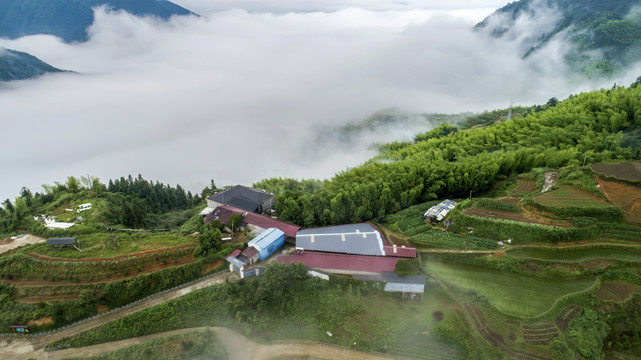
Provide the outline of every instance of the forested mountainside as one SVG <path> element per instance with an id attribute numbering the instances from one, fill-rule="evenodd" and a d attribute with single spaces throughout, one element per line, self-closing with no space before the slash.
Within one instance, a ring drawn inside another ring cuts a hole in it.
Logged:
<path id="1" fill-rule="evenodd" d="M 13 39 L 28 35 L 43 34 L 53 35 L 62 38 L 65 42 L 83 41 L 87 40 L 86 28 L 94 22 L 93 9 L 104 4 L 108 9 L 122 10 L 137 16 L 154 16 L 165 20 L 174 15 L 188 15 L 193 13 L 167 0 L 0 0 L 0 37 Z"/>
<path id="2" fill-rule="evenodd" d="M 559 167 L 571 164 L 601 162 L 610 159 L 639 159 L 641 152 L 638 141 L 634 141 L 641 119 L 641 90 L 636 83 L 628 87 L 617 87 L 575 95 L 562 102 L 551 101 L 543 110 L 496 124 L 464 131 L 443 131 L 439 128 L 433 130 L 435 136 L 417 136 L 417 141 L 391 144 L 381 147 L 381 154 L 364 165 L 339 173 L 314 192 L 286 191 L 277 198 L 277 208 L 281 218 L 306 226 L 318 226 L 363 221 L 375 218 L 380 218 L 417 203 L 446 196 L 456 196 L 485 191 L 497 181 L 513 173 L 526 172 L 535 167 Z"/>
<path id="3" fill-rule="evenodd" d="M 610 1 L 596 0 L 546 0 L 542 1 L 528 0 L 519 0 L 501 8 L 477 25 L 477 29 L 488 32 L 494 37 L 525 37 L 523 57 L 526 57 L 546 46 L 552 39 L 559 38 L 570 43 L 571 47 L 565 59 L 572 69 L 590 76 L 607 76 L 623 69 L 628 65 L 641 60 L 641 0 L 614 0 Z M 516 29 L 515 24 L 521 16 L 529 16 L 534 21 L 525 28 Z M 531 31 L 531 34 L 516 34 L 515 31 Z M 557 15 L 557 20 L 550 24 L 550 19 Z"/>
<path id="4" fill-rule="evenodd" d="M 8 49 L 0 48 L 0 81 L 22 80 L 37 77 L 47 73 L 63 72 L 64 71 L 54 67 L 27 53 Z"/>

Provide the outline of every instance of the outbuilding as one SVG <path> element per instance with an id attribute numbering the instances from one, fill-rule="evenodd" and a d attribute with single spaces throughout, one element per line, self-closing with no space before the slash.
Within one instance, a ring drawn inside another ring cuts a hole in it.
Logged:
<path id="1" fill-rule="evenodd" d="M 285 236 L 284 232 L 276 228 L 269 228 L 260 234 L 260 235 L 248 242 L 248 247 L 254 247 L 258 252 L 258 256 L 259 260 L 263 260 L 268 257 L 278 249 L 284 245 Z"/>

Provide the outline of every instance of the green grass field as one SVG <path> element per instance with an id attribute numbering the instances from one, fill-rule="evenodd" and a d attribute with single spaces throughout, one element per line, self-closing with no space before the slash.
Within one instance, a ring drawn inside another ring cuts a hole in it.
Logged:
<path id="1" fill-rule="evenodd" d="M 558 298 L 567 294 L 587 289 L 594 283 L 594 279 L 575 279 L 571 280 L 540 278 L 513 273 L 498 271 L 476 266 L 430 260 L 424 262 L 424 267 L 431 274 L 448 283 L 456 285 L 466 289 L 474 291 L 479 295 L 486 298 L 489 303 L 505 314 L 523 317 L 532 317 L 542 313 L 549 309 Z"/>
<path id="2" fill-rule="evenodd" d="M 528 258 L 541 260 L 564 261 L 576 261 L 599 258 L 634 261 L 641 261 L 641 248 L 621 247 L 579 247 L 581 248 L 563 249 L 535 248 L 525 248 L 510 250 L 507 253 L 508 255 L 519 258 Z"/>
<path id="3" fill-rule="evenodd" d="M 175 234 L 165 233 L 150 233 L 146 234 L 113 234 L 118 237 L 118 247 L 112 246 L 106 246 L 105 240 L 111 235 L 107 234 L 101 234 L 78 236 L 82 252 L 70 247 L 66 247 L 61 249 L 44 243 L 33 245 L 21 251 L 30 252 L 53 257 L 81 259 L 86 258 L 107 258 L 122 255 L 188 244 L 197 244 L 196 239 Z"/>

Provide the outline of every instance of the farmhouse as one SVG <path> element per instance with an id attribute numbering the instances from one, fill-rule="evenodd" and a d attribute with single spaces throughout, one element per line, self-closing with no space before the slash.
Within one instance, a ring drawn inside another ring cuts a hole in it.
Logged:
<path id="1" fill-rule="evenodd" d="M 293 255 L 277 257 L 277 261 L 285 264 L 302 263 L 310 269 L 330 273 L 349 275 L 368 275 L 375 276 L 385 272 L 393 272 L 397 262 L 403 258 L 416 258 L 416 249 L 412 247 L 389 244 L 382 234 L 372 224 L 364 223 L 299 230 L 296 236 L 296 250 Z"/>
<path id="2" fill-rule="evenodd" d="M 272 208 L 274 201 L 274 195 L 252 188 L 240 185 L 236 185 L 236 186 L 226 189 L 208 197 L 207 200 L 207 208 L 214 209 L 219 206 L 226 205 L 241 209 L 248 212 L 255 212 L 260 213 L 268 210 Z"/>
<path id="3" fill-rule="evenodd" d="M 280 230 L 288 237 L 295 238 L 300 226 L 299 226 L 263 215 L 250 212 L 231 206 L 219 206 L 205 218 L 204 222 L 207 223 L 217 220 L 224 224 L 226 224 L 231 216 L 235 214 L 242 214 L 241 226 L 247 226 L 251 232 L 257 228 L 259 231 L 263 231 L 269 228 L 276 228 Z"/>
<path id="4" fill-rule="evenodd" d="M 350 254 L 357 255 L 380 256 L 416 257 L 416 249 L 412 247 L 400 246 L 389 244 L 382 235 L 372 224 L 364 223 L 307 229 L 298 231 L 296 235 L 296 252 L 312 251 Z"/>
<path id="5" fill-rule="evenodd" d="M 226 257 L 226 261 L 230 263 L 230 271 L 239 273 L 241 278 L 258 275 L 262 274 L 262 270 L 258 270 L 246 269 L 246 267 L 255 263 L 259 260 L 264 260 L 284 245 L 285 234 L 281 230 L 274 228 L 269 228 L 248 243 L 248 247 L 243 250 L 235 250 Z"/>
<path id="6" fill-rule="evenodd" d="M 428 209 L 424 216 L 426 218 L 431 219 L 435 219 L 436 221 L 440 221 L 455 207 L 457 203 L 451 200 L 446 199 L 438 204 Z"/>

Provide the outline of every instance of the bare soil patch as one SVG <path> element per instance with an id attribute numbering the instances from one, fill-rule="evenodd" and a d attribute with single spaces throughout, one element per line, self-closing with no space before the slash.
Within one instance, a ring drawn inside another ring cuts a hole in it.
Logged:
<path id="1" fill-rule="evenodd" d="M 43 317 L 38 319 L 32 320 L 27 323 L 28 326 L 41 326 L 51 324 L 55 323 L 54 322 L 54 318 L 51 316 L 46 316 L 48 317 Z"/>
<path id="2" fill-rule="evenodd" d="M 518 204 L 521 199 L 516 197 L 508 197 L 504 198 L 498 199 L 499 201 L 510 204 Z"/>
<path id="3" fill-rule="evenodd" d="M 97 304 L 96 307 L 98 313 L 102 313 L 108 311 L 109 309 L 109 307 L 105 305 L 101 305 Z"/>
<path id="4" fill-rule="evenodd" d="M 610 201 L 617 206 L 621 207 L 625 214 L 627 221 L 634 224 L 641 224 L 641 187 L 616 181 L 609 181 L 601 179 L 597 177 L 597 180 L 602 190 Z"/>
<path id="5" fill-rule="evenodd" d="M 7 252 L 21 246 L 25 245 L 29 245 L 46 241 L 46 239 L 32 235 L 28 234 L 13 240 L 11 238 L 3 239 L 0 243 L 0 254 Z"/>
<path id="6" fill-rule="evenodd" d="M 432 313 L 432 316 L 435 321 L 438 322 L 442 321 L 444 319 L 444 315 L 442 311 L 436 311 Z"/>

